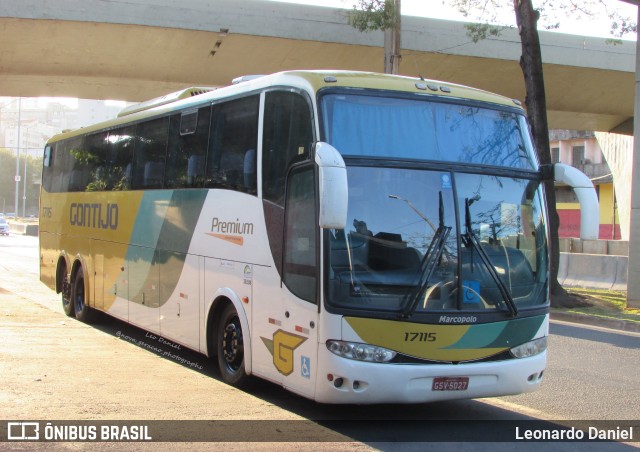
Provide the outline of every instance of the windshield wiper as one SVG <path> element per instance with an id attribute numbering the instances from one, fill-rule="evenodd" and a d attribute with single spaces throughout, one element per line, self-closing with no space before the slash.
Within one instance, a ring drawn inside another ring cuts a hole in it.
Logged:
<path id="1" fill-rule="evenodd" d="M 495 268 L 486 252 L 482 247 L 478 238 L 472 229 L 471 224 L 470 205 L 479 199 L 479 194 L 472 198 L 465 198 L 465 227 L 466 231 L 462 238 L 464 245 L 468 248 L 470 247 L 476 250 L 482 261 L 496 285 L 501 295 L 505 301 L 508 309 L 513 317 L 517 317 L 518 311 L 514 301 L 508 289 L 503 281 L 499 276 Z M 471 264 L 473 267 L 473 260 Z"/>
<path id="2" fill-rule="evenodd" d="M 401 315 L 402 318 L 409 318 L 415 311 L 423 295 L 428 288 L 429 282 L 438 263 L 439 262 L 446 247 L 446 242 L 452 228 L 444 226 L 444 210 L 442 198 L 442 191 L 439 194 L 439 224 L 428 248 L 420 263 L 420 278 L 416 287 L 417 291 L 411 291 L 407 296 L 407 302 Z"/>

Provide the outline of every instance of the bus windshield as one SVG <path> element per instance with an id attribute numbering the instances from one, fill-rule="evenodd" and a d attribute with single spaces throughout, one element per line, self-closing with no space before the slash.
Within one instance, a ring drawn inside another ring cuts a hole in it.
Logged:
<path id="1" fill-rule="evenodd" d="M 329 94 L 322 97 L 322 116 L 326 141 L 330 143 L 345 156 L 371 156 L 401 159 L 413 159 L 497 166 L 521 169 L 535 169 L 536 165 L 526 123 L 523 116 L 512 111 L 484 108 L 473 105 L 454 104 L 417 99 L 400 98 L 346 94 Z"/>
<path id="2" fill-rule="evenodd" d="M 535 162 L 522 115 L 489 109 L 412 100 L 359 96 L 351 103 L 348 96 L 330 95 L 322 99 L 325 138 L 348 158 L 349 204 L 346 229 L 329 231 L 328 304 L 335 308 L 393 312 L 404 318 L 447 311 L 474 311 L 515 316 L 520 309 L 541 307 L 547 304 L 547 272 L 546 231 L 539 177 L 534 176 Z M 507 167 L 515 171 L 487 170 L 486 165 Z M 390 112 L 374 105 L 388 102 L 394 105 Z M 384 120 L 387 125 L 362 125 Z M 458 167 L 446 163 L 453 161 L 464 165 Z M 385 165 L 381 157 L 392 163 Z"/>

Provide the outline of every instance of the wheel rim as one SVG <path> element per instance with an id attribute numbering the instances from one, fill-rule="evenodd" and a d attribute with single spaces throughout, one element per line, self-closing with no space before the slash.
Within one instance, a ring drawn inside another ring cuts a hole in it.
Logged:
<path id="1" fill-rule="evenodd" d="M 223 331 L 222 342 L 222 350 L 225 366 L 229 371 L 235 373 L 240 369 L 243 359 L 243 345 L 242 332 L 238 317 L 234 315 L 226 324 Z"/>
<path id="2" fill-rule="evenodd" d="M 76 280 L 74 290 L 74 303 L 76 312 L 81 312 L 84 308 L 84 282 L 82 277 L 78 277 Z"/>

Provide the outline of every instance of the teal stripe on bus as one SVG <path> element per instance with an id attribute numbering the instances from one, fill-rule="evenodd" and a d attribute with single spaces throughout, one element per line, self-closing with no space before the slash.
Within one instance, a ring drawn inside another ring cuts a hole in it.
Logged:
<path id="1" fill-rule="evenodd" d="M 493 323 L 472 325 L 466 333 L 455 343 L 445 348 L 452 349 L 493 348 L 509 348 L 532 340 L 540 328 L 545 319 L 545 316 L 538 316 Z"/>
<path id="2" fill-rule="evenodd" d="M 182 273 L 195 228 L 199 219 L 207 194 L 207 190 L 158 190 L 144 194 L 132 234 L 132 243 L 129 247 L 127 257 L 131 273 L 135 269 L 136 277 L 130 277 L 130 300 L 139 303 L 144 302 L 146 306 L 155 308 L 164 305 L 175 290 Z"/>

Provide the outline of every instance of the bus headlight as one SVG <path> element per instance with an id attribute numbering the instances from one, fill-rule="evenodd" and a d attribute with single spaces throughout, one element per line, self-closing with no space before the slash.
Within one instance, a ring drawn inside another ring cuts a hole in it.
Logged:
<path id="1" fill-rule="evenodd" d="M 337 356 L 360 361 L 383 363 L 391 361 L 396 356 L 397 352 L 382 347 L 366 344 L 334 340 L 329 340 L 326 344 L 328 349 Z"/>
<path id="2" fill-rule="evenodd" d="M 516 358 L 524 358 L 534 356 L 543 352 L 547 349 L 547 338 L 546 336 L 531 341 L 516 347 L 510 349 L 511 354 Z"/>

